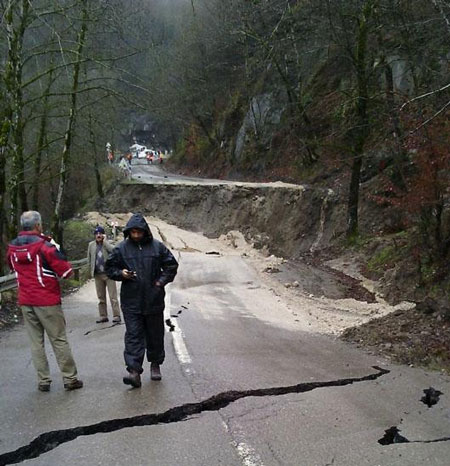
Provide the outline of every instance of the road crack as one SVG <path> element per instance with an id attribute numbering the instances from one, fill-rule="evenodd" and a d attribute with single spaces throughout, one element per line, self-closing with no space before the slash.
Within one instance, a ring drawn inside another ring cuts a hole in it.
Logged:
<path id="1" fill-rule="evenodd" d="M 401 430 L 396 426 L 393 426 L 385 431 L 385 435 L 380 439 L 379 438 L 378 443 L 385 446 L 388 445 L 403 443 L 436 443 L 450 441 L 450 437 L 445 437 L 436 439 L 428 440 L 410 440 L 400 434 Z"/>
<path id="2" fill-rule="evenodd" d="M 0 466 L 4 466 L 17 463 L 34 458 L 54 449 L 60 445 L 74 440 L 78 437 L 112 432 L 127 428 L 148 426 L 181 422 L 194 415 L 209 411 L 217 411 L 242 398 L 254 397 L 277 396 L 296 393 L 305 393 L 320 388 L 345 386 L 357 383 L 375 380 L 391 371 L 376 366 L 372 366 L 377 372 L 361 377 L 334 380 L 330 381 L 302 383 L 284 387 L 275 387 L 242 391 L 229 391 L 220 393 L 200 402 L 186 404 L 174 407 L 162 413 L 146 414 L 126 418 L 106 420 L 95 424 L 47 432 L 40 435 L 27 444 L 13 451 L 7 452 L 0 455 Z"/>
<path id="3" fill-rule="evenodd" d="M 84 332 L 84 336 L 89 335 L 89 334 L 94 332 L 101 331 L 114 327 L 119 325 L 123 325 L 123 323 L 119 322 L 117 322 L 110 325 L 104 327 L 98 328 L 91 330 L 90 330 L 85 333 Z"/>
<path id="4" fill-rule="evenodd" d="M 170 332 L 176 331 L 175 330 L 175 326 L 172 322 L 171 319 L 167 319 L 166 318 L 165 323 L 168 327 Z"/>
<path id="5" fill-rule="evenodd" d="M 152 225 L 152 227 L 156 227 L 158 233 L 160 237 L 162 242 L 168 247 L 171 249 L 174 249 L 172 245 L 170 243 L 167 238 L 162 231 L 159 226 L 155 225 Z"/>

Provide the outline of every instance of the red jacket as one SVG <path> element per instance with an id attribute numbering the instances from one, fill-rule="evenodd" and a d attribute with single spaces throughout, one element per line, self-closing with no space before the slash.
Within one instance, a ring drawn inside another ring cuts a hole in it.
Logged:
<path id="1" fill-rule="evenodd" d="M 66 278 L 72 274 L 71 264 L 65 260 L 64 255 L 51 243 L 49 238 L 35 231 L 24 231 L 8 245 L 7 260 L 9 265 L 16 275 L 18 286 L 18 299 L 19 305 L 40 306 L 49 306 L 61 304 L 61 296 L 58 278 Z"/>

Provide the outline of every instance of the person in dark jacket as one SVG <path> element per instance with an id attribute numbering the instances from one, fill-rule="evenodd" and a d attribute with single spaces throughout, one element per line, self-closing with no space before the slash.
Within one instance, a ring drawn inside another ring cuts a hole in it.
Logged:
<path id="1" fill-rule="evenodd" d="M 163 362 L 165 357 L 164 344 L 164 301 L 165 295 L 164 286 L 173 281 L 177 272 L 178 264 L 174 257 L 164 244 L 154 238 L 146 221 L 141 214 L 135 213 L 129 220 L 124 230 L 124 240 L 113 250 L 105 264 L 105 271 L 109 278 L 122 282 L 120 295 L 122 311 L 126 327 L 124 356 L 127 372 L 123 378 L 123 382 L 134 387 L 140 387 L 145 351 L 150 364 L 151 380 L 161 380 L 160 366 Z"/>
<path id="2" fill-rule="evenodd" d="M 20 220 L 23 231 L 9 245 L 7 253 L 7 260 L 10 267 L 16 274 L 18 286 L 18 302 L 23 313 L 25 327 L 31 343 L 32 360 L 38 375 L 38 390 L 46 392 L 50 390 L 51 378 L 44 343 L 44 332 L 46 333 L 51 344 L 64 381 L 64 389 L 69 390 L 83 388 L 83 382 L 77 378 L 77 370 L 66 335 L 66 324 L 61 305 L 61 294 L 58 278 L 68 278 L 72 273 L 72 268 L 70 263 L 66 261 L 64 256 L 53 243 L 50 237 L 46 237 L 42 233 L 41 215 L 36 211 L 28 211 L 23 213 Z"/>

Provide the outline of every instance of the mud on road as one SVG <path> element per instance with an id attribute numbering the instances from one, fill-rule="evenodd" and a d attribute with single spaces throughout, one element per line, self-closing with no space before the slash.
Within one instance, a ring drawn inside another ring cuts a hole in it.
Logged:
<path id="1" fill-rule="evenodd" d="M 450 323 L 444 318 L 427 314 L 416 308 L 415 303 L 405 301 L 394 305 L 388 304 L 377 291 L 377 282 L 367 279 L 361 272 L 365 266 L 359 259 L 346 252 L 334 258 L 326 254 L 303 254 L 296 258 L 286 259 L 272 254 L 267 244 L 262 244 L 260 240 L 263 235 L 258 234 L 252 238 L 234 229 L 213 239 L 202 234 L 183 230 L 150 216 L 148 220 L 156 234 L 168 228 L 177 230 L 180 242 L 176 248 L 183 251 L 202 251 L 206 254 L 238 254 L 245 258 L 259 274 L 265 284 L 281 301 L 285 302 L 294 319 L 302 330 L 334 335 L 369 351 L 411 366 L 422 366 L 450 373 Z M 92 224 L 117 222 L 121 227 L 125 224 L 131 213 L 107 213 L 89 212 L 84 219 Z"/>
<path id="2" fill-rule="evenodd" d="M 267 247 L 255 248 L 255 244 L 248 241 L 240 231 L 231 231 L 216 238 L 209 238 L 200 233 L 190 232 L 164 222 L 155 217 L 147 216 L 146 218 L 155 237 L 162 239 L 173 251 L 194 252 L 202 252 L 206 254 L 231 255 L 240 255 L 260 276 L 265 286 L 275 294 L 278 300 L 284 302 L 294 321 L 298 322 L 299 328 L 306 331 L 338 335 L 347 328 L 355 326 L 398 310 L 412 308 L 412 303 L 401 303 L 396 306 L 391 306 L 361 284 L 360 280 L 339 270 L 339 261 L 329 264 L 311 260 L 289 260 L 270 254 Z M 117 224 L 119 232 L 124 226 L 132 213 L 110 213 L 88 212 L 83 219 L 94 226 L 98 224 L 107 225 Z M 167 237 L 177 238 L 175 244 L 167 243 Z"/>

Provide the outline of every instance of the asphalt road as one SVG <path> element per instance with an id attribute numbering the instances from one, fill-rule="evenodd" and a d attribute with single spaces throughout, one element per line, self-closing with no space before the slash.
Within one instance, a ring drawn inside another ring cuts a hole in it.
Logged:
<path id="1" fill-rule="evenodd" d="M 159 164 L 149 164 L 143 159 L 132 159 L 132 179 L 146 183 L 175 183 L 179 182 L 184 183 L 191 183 L 200 184 L 212 182 L 216 182 L 219 180 L 210 180 L 167 173 L 162 168 Z M 230 183 L 227 181 L 222 181 L 225 183 Z"/>
<path id="2" fill-rule="evenodd" d="M 142 159 L 137 160 L 133 158 L 132 165 L 132 179 L 148 184 L 158 184 L 163 183 L 167 184 L 218 185 L 228 185 L 251 186 L 259 187 L 264 186 L 270 186 L 277 185 L 290 186 L 298 188 L 300 186 L 297 185 L 281 182 L 260 183 L 256 182 L 246 182 L 217 179 L 203 178 L 192 177 L 165 172 L 159 164 L 149 164 Z"/>
<path id="3" fill-rule="evenodd" d="M 448 466 L 450 455 L 450 378 L 441 374 L 391 364 L 332 338 L 302 331 L 282 300 L 262 281 L 246 259 L 237 254 L 213 254 L 209 244 L 200 244 L 190 235 L 160 226 L 159 230 L 180 261 L 180 270 L 175 282 L 168 287 L 167 318 L 173 330 L 166 333 L 167 360 L 162 367 L 162 382 L 151 382 L 146 368 L 141 389 L 131 389 L 122 384 L 124 325 L 95 324 L 97 313 L 93 281 L 64 300 L 70 341 L 85 388 L 71 392 L 64 391 L 53 356 L 49 350 L 54 381 L 50 393 L 38 393 L 26 335 L 22 326 L 0 335 L 2 366 L 0 382 L 0 465 L 20 463 L 31 465 L 105 465 L 268 466 L 291 465 L 312 466 L 409 465 Z M 431 387 L 443 392 L 436 404 L 430 408 L 422 402 L 423 390 Z"/>

